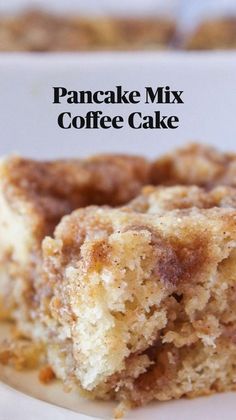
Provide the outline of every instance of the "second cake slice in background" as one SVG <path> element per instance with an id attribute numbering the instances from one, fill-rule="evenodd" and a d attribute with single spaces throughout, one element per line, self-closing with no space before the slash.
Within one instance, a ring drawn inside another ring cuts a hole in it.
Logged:
<path id="1" fill-rule="evenodd" d="M 130 156 L 109 155 L 83 160 L 68 160 L 45 162 L 35 161 L 18 157 L 13 157 L 3 160 L 0 165 L 0 313 L 2 318 L 11 317 L 18 320 L 18 325 L 27 334 L 31 334 L 31 325 L 26 322 L 35 318 L 35 309 L 38 303 L 35 299 L 35 289 L 40 278 L 41 262 L 41 243 L 45 235 L 52 234 L 55 227 L 63 215 L 70 213 L 74 209 L 92 204 L 98 204 L 121 205 L 137 195 L 142 186 L 149 182 L 149 165 L 145 159 Z"/>

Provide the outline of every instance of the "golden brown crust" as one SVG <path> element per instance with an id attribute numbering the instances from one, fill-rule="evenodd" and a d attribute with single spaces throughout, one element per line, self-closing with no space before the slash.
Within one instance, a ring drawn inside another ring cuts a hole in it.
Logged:
<path id="1" fill-rule="evenodd" d="M 41 11 L 32 11 L 18 16 L 1 18 L 0 33 L 0 51 L 75 51 L 98 50 L 146 49 L 147 48 L 153 49 L 167 47 L 172 39 L 175 32 L 175 26 L 174 22 L 166 18 L 124 18 L 120 19 L 112 18 L 96 18 L 90 17 L 50 15 Z"/>
<path id="2" fill-rule="evenodd" d="M 210 188 L 216 185 L 227 185 L 235 187 L 236 185 L 236 154 L 222 153 L 213 148 L 199 144 L 190 144 L 183 148 L 175 151 L 157 160 L 153 165 L 151 179 L 151 183 L 155 185 L 161 184 L 166 185 L 175 185 L 179 184 L 186 185 L 196 185 Z"/>
<path id="3" fill-rule="evenodd" d="M 236 49 L 236 18 L 232 17 L 225 18 L 222 18 L 207 20 L 201 23 L 196 29 L 193 34 L 188 37 L 186 44 L 187 49 L 201 50 L 222 49 Z"/>
<path id="4" fill-rule="evenodd" d="M 32 207 L 39 217 L 43 217 L 42 236 L 51 232 L 62 216 L 77 208 L 93 204 L 107 204 L 117 206 L 125 203 L 138 194 L 142 186 L 149 182 L 149 164 L 144 158 L 124 155 L 102 155 L 83 160 L 62 160 L 47 162 L 35 161 L 18 157 L 12 157 L 3 162 L 0 172 L 3 193 L 12 209 L 17 212 L 20 200 Z"/>

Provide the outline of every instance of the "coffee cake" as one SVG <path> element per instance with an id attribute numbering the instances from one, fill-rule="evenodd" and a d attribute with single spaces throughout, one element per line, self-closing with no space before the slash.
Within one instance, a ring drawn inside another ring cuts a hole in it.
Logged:
<path id="1" fill-rule="evenodd" d="M 235 339 L 236 317 L 235 302 L 236 280 L 235 270 L 236 258 L 236 225 L 235 190 L 227 187 L 219 187 L 209 193 L 197 187 L 165 187 L 145 189 L 141 196 L 125 207 L 118 209 L 95 207 L 77 210 L 69 216 L 65 216 L 57 227 L 53 238 L 46 238 L 43 243 L 44 263 L 44 286 L 40 291 L 41 315 L 48 342 L 48 360 L 57 376 L 69 386 L 77 385 L 82 394 L 93 398 L 110 399 L 127 402 L 134 406 L 145 404 L 153 399 L 164 400 L 186 396 L 191 397 L 235 388 L 236 379 L 235 358 Z"/>
<path id="2" fill-rule="evenodd" d="M 236 16 L 226 17 L 222 17 L 209 19 L 204 21 L 199 24 L 193 33 L 188 36 L 185 44 L 187 49 L 194 50 L 221 50 L 236 49 Z"/>
<path id="3" fill-rule="evenodd" d="M 29 51 L 33 52 L 70 51 L 118 50 L 157 49 L 169 48 L 175 33 L 175 24 L 173 20 L 163 17 L 136 17 L 125 18 L 84 16 L 77 13 L 64 15 L 51 14 L 41 11 L 27 11 L 21 15 L 9 16 L 2 16 L 0 19 L 0 51 Z"/>

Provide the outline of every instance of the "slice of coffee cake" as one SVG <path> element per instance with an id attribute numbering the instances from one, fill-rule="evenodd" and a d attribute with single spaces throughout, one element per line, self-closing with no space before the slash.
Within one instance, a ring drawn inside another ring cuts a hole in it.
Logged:
<path id="1" fill-rule="evenodd" d="M 44 237 L 51 234 L 62 216 L 79 207 L 91 204 L 121 205 L 136 196 L 142 186 L 148 182 L 149 172 L 149 165 L 144 159 L 136 157 L 107 155 L 84 160 L 69 160 L 46 162 L 41 162 L 29 160 L 18 157 L 13 157 L 3 160 L 0 164 L 0 313 L 2 318 L 12 317 L 17 319 L 27 331 L 25 320 L 34 317 L 34 310 L 37 305 L 34 292 L 40 277 L 38 275 L 41 269 L 41 242 Z"/>
<path id="2" fill-rule="evenodd" d="M 225 203 L 228 191 L 212 192 L 210 198 L 202 189 L 184 187 L 181 194 L 180 188 L 174 189 L 164 188 L 153 191 L 122 209 L 113 209 L 93 207 L 76 211 L 69 216 L 64 217 L 56 229 L 54 239 L 46 238 L 43 243 L 45 284 L 39 295 L 42 306 L 42 318 L 47 331 L 49 361 L 57 376 L 70 385 L 76 384 L 82 393 L 94 398 L 113 399 L 130 402 L 134 405 L 144 404 L 153 399 L 166 400 L 183 396 L 194 396 L 235 388 L 236 374 L 235 343 L 236 319 L 236 210 Z M 235 191 L 231 190 L 233 207 Z M 144 207 L 143 200 L 148 203 Z"/>

